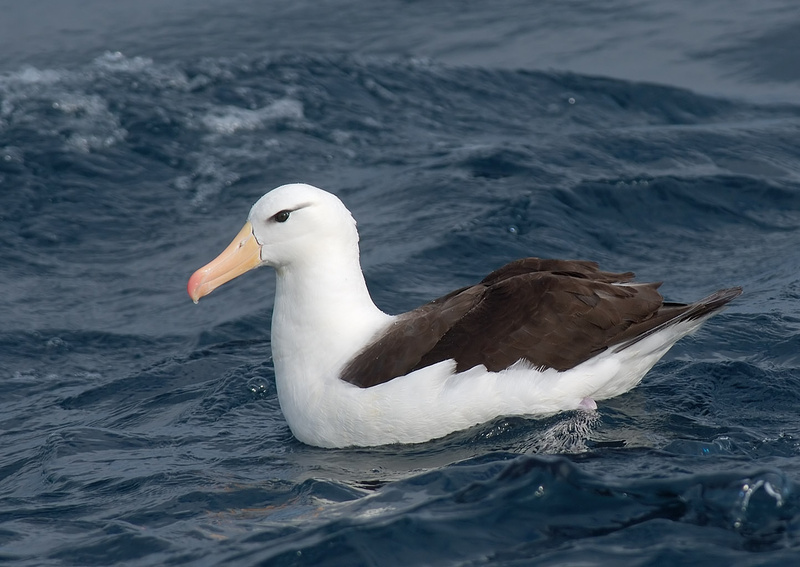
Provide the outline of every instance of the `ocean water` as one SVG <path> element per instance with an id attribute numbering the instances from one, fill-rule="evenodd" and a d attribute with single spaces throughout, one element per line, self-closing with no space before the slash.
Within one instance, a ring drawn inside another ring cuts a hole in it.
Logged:
<path id="1" fill-rule="evenodd" d="M 736 2 L 575 1 L 519 2 L 267 2 L 219 0 L 119 3 L 45 0 L 4 5 L 0 19 L 0 561 L 17 565 L 786 565 L 800 558 L 800 67 L 797 62 L 800 13 L 794 1 Z M 229 244 L 257 197 L 279 184 L 309 182 L 339 194 L 360 222 L 363 269 L 377 305 L 392 313 L 410 309 L 522 256 L 591 259 L 610 270 L 634 270 L 642 281 L 662 281 L 667 299 L 688 302 L 723 286 L 742 285 L 746 293 L 692 337 L 682 340 L 629 394 L 601 403 L 596 413 L 570 412 L 544 419 L 502 419 L 420 445 L 334 450 L 307 447 L 293 438 L 280 412 L 269 351 L 274 276 L 266 269 L 247 274 L 194 306 L 184 292 L 188 276 Z"/>

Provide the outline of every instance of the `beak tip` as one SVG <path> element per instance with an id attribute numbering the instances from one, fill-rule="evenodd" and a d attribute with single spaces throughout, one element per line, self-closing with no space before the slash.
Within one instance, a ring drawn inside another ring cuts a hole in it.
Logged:
<path id="1" fill-rule="evenodd" d="M 199 289 L 202 283 L 201 278 L 200 269 L 190 277 L 187 286 L 187 290 L 188 294 L 194 303 L 197 304 L 201 296 Z"/>

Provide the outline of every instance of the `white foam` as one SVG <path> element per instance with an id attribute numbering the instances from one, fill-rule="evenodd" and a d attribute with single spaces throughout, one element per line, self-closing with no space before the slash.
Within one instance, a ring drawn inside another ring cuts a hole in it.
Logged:
<path id="1" fill-rule="evenodd" d="M 127 132 L 121 125 L 119 117 L 109 107 L 108 101 L 102 96 L 94 93 L 88 94 L 86 90 L 95 90 L 95 83 L 109 72 L 104 69 L 98 77 L 96 73 L 74 73 L 66 71 L 43 70 L 27 67 L 17 72 L 0 76 L 0 129 L 10 122 L 24 123 L 46 137 L 59 137 L 67 150 L 85 153 L 113 146 L 126 138 Z M 57 112 L 42 119 L 42 105 L 48 106 Z M 140 66 L 148 63 L 143 60 L 135 63 Z"/>
<path id="2" fill-rule="evenodd" d="M 170 88 L 183 91 L 189 90 L 194 87 L 184 72 L 174 66 L 168 65 L 157 65 L 151 58 L 137 56 L 129 58 L 119 51 L 105 53 L 93 61 L 93 66 L 100 70 L 100 75 L 127 74 L 133 75 L 147 85 L 163 88 Z"/>
<path id="3" fill-rule="evenodd" d="M 304 118 L 302 102 L 292 99 L 282 99 L 259 109 L 252 110 L 231 106 L 227 106 L 214 109 L 201 119 L 203 124 L 215 133 L 229 135 L 241 130 L 254 130 L 266 123 L 281 120 L 300 120 Z"/>
<path id="4" fill-rule="evenodd" d="M 118 51 L 112 52 L 108 51 L 93 60 L 95 66 L 114 71 L 137 72 L 141 72 L 150 68 L 153 66 L 153 60 L 149 58 L 137 56 L 132 58 L 128 58 L 122 53 Z"/>
<path id="5" fill-rule="evenodd" d="M 63 80 L 63 73 L 53 70 L 42 70 L 28 66 L 17 72 L 7 75 L 6 78 L 9 83 L 29 84 L 53 84 Z"/>
<path id="6" fill-rule="evenodd" d="M 95 150 L 110 147 L 125 139 L 127 132 L 121 126 L 117 116 L 110 111 L 106 101 L 98 95 L 80 95 L 72 93 L 61 93 L 56 100 L 52 103 L 52 107 L 68 115 L 73 131 L 65 142 L 65 146 L 69 149 L 86 153 Z"/>

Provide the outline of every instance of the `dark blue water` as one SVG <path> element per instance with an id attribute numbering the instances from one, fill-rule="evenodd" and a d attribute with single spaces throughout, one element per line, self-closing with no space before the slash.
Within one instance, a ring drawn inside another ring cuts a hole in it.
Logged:
<path id="1" fill-rule="evenodd" d="M 784 565 L 796 562 L 800 546 L 800 67 L 796 64 L 800 13 L 791 0 L 758 3 L 696 2 L 250 2 L 207 0 L 203 2 L 9 2 L 0 20 L 0 560 L 21 565 L 483 565 L 706 565 Z M 423 445 L 324 451 L 294 441 L 279 409 L 270 354 L 269 325 L 274 285 L 268 269 L 248 274 L 194 306 L 184 292 L 187 277 L 229 243 L 257 197 L 280 183 L 306 181 L 339 194 L 360 222 L 364 271 L 378 306 L 396 313 L 478 279 L 507 260 L 528 255 L 598 260 L 606 270 L 635 270 L 642 280 L 662 280 L 669 300 L 690 301 L 723 286 L 742 285 L 746 293 L 693 337 L 680 342 L 635 391 L 601 404 L 597 414 L 569 413 L 541 420 L 503 419 Z"/>

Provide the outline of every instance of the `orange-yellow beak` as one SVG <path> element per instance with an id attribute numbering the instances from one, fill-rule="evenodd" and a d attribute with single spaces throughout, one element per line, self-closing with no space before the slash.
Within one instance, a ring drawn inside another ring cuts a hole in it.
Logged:
<path id="1" fill-rule="evenodd" d="M 187 288 L 188 294 L 195 303 L 221 285 L 256 267 L 261 263 L 260 254 L 260 247 L 254 236 L 251 223 L 248 221 L 227 248 L 215 259 L 205 266 L 196 271 L 189 280 Z"/>

